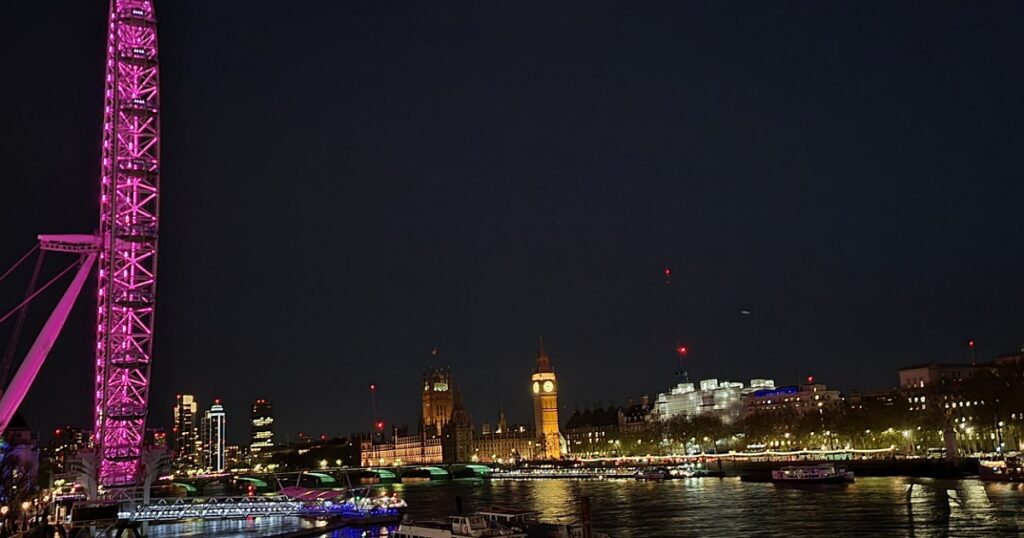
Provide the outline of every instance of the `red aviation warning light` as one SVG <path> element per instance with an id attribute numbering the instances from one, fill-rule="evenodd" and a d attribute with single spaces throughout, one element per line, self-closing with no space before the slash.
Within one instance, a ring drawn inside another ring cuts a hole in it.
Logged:
<path id="1" fill-rule="evenodd" d="M 373 415 L 374 425 L 378 432 L 383 432 L 383 421 L 379 421 L 379 417 L 376 402 L 376 384 L 370 384 L 369 388 L 371 396 L 371 407 Z"/>
<path id="2" fill-rule="evenodd" d="M 684 382 L 688 381 L 688 375 L 686 371 L 686 357 L 688 352 L 688 348 L 683 345 L 677 344 L 676 350 L 679 360 L 679 371 L 675 374 L 680 377 L 681 377 Z"/>
<path id="3" fill-rule="evenodd" d="M 968 341 L 968 345 L 972 350 L 975 346 L 975 343 L 973 339 L 972 339 Z"/>
<path id="4" fill-rule="evenodd" d="M 664 281 L 666 285 L 670 285 L 671 284 L 672 272 L 671 268 L 666 266 L 663 271 L 664 279 Z"/>
<path id="5" fill-rule="evenodd" d="M 807 376 L 807 384 L 813 384 L 814 382 L 814 376 Z"/>

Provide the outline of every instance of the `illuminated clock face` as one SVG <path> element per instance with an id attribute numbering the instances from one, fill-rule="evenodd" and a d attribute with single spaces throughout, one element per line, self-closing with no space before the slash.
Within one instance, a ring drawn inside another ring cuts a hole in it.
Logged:
<path id="1" fill-rule="evenodd" d="M 552 381 L 548 380 L 549 381 L 545 381 L 543 387 L 544 391 L 549 393 L 553 391 L 554 389 L 554 384 Z"/>
<path id="2" fill-rule="evenodd" d="M 532 387 L 534 393 L 539 393 L 540 391 L 540 386 L 539 382 L 535 381 L 534 380 Z"/>

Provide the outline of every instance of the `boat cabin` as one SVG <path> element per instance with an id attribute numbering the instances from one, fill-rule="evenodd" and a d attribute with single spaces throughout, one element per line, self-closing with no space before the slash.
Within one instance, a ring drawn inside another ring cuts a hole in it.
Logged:
<path id="1" fill-rule="evenodd" d="M 516 532 L 510 529 L 495 527 L 481 515 L 471 515 L 467 516 L 450 516 L 448 522 L 432 521 L 402 523 L 392 536 L 396 538 L 470 538 L 506 536 L 512 538 L 526 538 L 525 534 Z"/>
<path id="2" fill-rule="evenodd" d="M 777 483 L 782 482 L 805 483 L 849 483 L 854 481 L 854 474 L 842 467 L 838 467 L 833 464 L 819 464 L 804 466 L 790 466 L 772 471 L 772 481 Z"/>
<path id="3" fill-rule="evenodd" d="M 521 528 L 534 523 L 537 523 L 540 512 L 527 510 L 522 510 L 510 508 L 494 507 L 489 507 L 478 511 L 477 515 L 481 516 L 490 522 L 494 522 L 507 527 L 517 527 Z"/>
<path id="4" fill-rule="evenodd" d="M 782 477 L 795 479 L 822 478 L 838 474 L 836 467 L 830 463 L 810 466 L 794 466 L 784 467 L 780 470 Z"/>
<path id="5" fill-rule="evenodd" d="M 468 516 L 450 516 L 452 536 L 482 536 L 490 526 L 485 518 L 478 515 L 472 515 Z"/>

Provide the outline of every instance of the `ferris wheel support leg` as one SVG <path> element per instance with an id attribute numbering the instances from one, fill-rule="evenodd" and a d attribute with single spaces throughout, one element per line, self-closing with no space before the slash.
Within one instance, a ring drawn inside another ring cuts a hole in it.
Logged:
<path id="1" fill-rule="evenodd" d="M 64 324 L 98 256 L 98 252 L 90 252 L 84 255 L 84 260 L 70 285 L 47 320 L 7 389 L 0 398 L 0 432 L 5 431 L 12 418 L 29 390 Z"/>

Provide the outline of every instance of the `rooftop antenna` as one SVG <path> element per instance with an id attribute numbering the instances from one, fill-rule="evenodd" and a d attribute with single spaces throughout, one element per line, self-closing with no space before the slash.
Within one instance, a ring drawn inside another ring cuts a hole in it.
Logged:
<path id="1" fill-rule="evenodd" d="M 688 373 L 686 370 L 685 359 L 688 353 L 688 348 L 685 346 L 677 344 L 676 351 L 679 357 L 680 367 L 679 371 L 677 374 L 682 380 L 684 382 L 689 382 Z"/>
<path id="2" fill-rule="evenodd" d="M 688 382 L 688 375 L 685 364 L 685 358 L 688 352 L 687 347 L 681 343 L 678 326 L 671 289 L 672 281 L 672 270 L 670 266 L 666 265 L 662 271 L 664 285 L 666 289 L 667 318 L 671 320 L 675 336 L 675 350 L 679 359 L 679 369 L 675 375 L 680 378 L 683 382 Z"/>
<path id="3" fill-rule="evenodd" d="M 377 434 L 382 436 L 383 434 L 384 422 L 379 420 L 376 399 L 376 384 L 371 383 L 369 387 L 374 424 L 374 428 Z"/>

